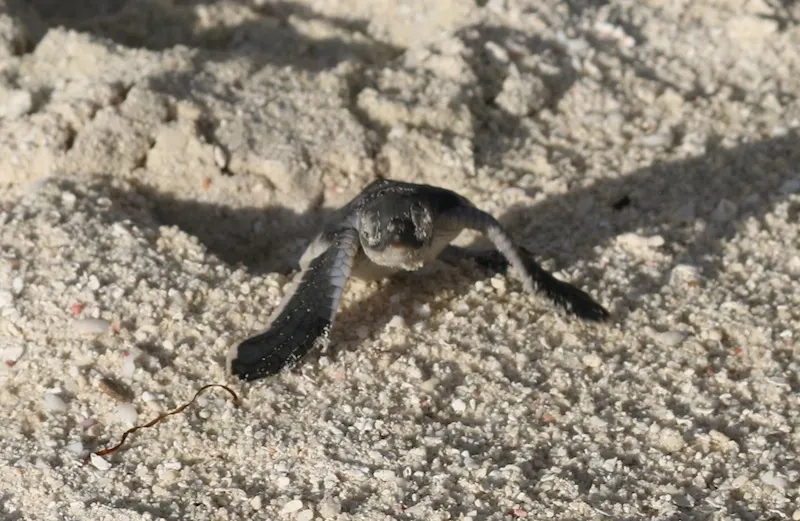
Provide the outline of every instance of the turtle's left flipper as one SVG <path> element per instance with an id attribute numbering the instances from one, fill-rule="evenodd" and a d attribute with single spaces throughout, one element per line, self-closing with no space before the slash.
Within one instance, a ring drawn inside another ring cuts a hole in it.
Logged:
<path id="1" fill-rule="evenodd" d="M 510 235 L 495 218 L 479 209 L 471 206 L 463 206 L 453 211 L 448 217 L 463 227 L 479 231 L 486 235 L 521 276 L 525 289 L 532 293 L 538 292 L 543 294 L 566 311 L 586 320 L 600 321 L 609 317 L 608 311 L 584 291 L 568 283 L 557 279 L 538 264 L 529 251 L 516 245 Z"/>

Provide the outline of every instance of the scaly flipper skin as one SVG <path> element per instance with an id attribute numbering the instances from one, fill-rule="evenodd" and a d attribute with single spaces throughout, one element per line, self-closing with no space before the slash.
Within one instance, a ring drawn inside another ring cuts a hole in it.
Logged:
<path id="1" fill-rule="evenodd" d="M 609 317 L 608 311 L 585 292 L 570 284 L 557 279 L 539 265 L 529 251 L 516 245 L 510 235 L 493 216 L 474 207 L 459 207 L 444 218 L 451 219 L 467 228 L 479 231 L 486 235 L 521 276 L 525 288 L 531 293 L 540 292 L 568 312 L 586 320 L 601 321 Z"/>
<path id="2" fill-rule="evenodd" d="M 524 287 L 531 293 L 542 293 L 559 306 L 583 319 L 597 321 L 607 318 L 609 313 L 585 292 L 552 276 L 537 263 L 530 252 L 517 245 L 494 217 L 478 209 L 466 199 L 452 191 L 437 187 L 380 179 L 370 184 L 353 200 L 334 214 L 333 218 L 308 248 L 301 261 L 302 272 L 294 289 L 284 300 L 266 332 L 248 339 L 232 349 L 229 355 L 229 371 L 245 380 L 253 380 L 271 375 L 291 366 L 317 345 L 327 342 L 342 292 L 350 275 L 362 277 L 385 276 L 400 271 L 415 270 L 438 258 L 446 262 L 456 262 L 467 254 L 449 243 L 465 228 L 484 232 L 498 250 L 468 255 L 495 271 L 505 272 L 509 264 L 521 276 Z"/>
<path id="3" fill-rule="evenodd" d="M 230 365 L 230 371 L 245 380 L 253 380 L 274 374 L 294 364 L 315 346 L 326 342 L 339 304 L 340 297 L 351 271 L 353 259 L 358 249 L 358 235 L 355 228 L 344 228 L 333 236 L 329 248 L 313 260 L 303 274 L 293 293 L 288 297 L 283 308 L 265 333 L 247 339 L 235 348 Z"/>

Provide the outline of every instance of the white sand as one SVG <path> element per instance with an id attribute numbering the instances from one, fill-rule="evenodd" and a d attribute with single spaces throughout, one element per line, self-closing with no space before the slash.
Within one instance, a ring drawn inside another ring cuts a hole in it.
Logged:
<path id="1" fill-rule="evenodd" d="M 83 2 L 0 0 L 0 356 L 0 504 L 0 520 L 474 519 L 800 519 L 800 250 L 800 7 L 762 0 L 611 2 L 492 0 L 395 1 L 357 0 L 287 2 L 127 0 Z M 478 269 L 439 267 L 379 284 L 350 284 L 328 353 L 309 356 L 295 371 L 245 386 L 224 374 L 227 347 L 260 329 L 282 296 L 289 268 L 327 212 L 343 203 L 377 175 L 455 188 L 507 222 L 516 237 L 560 274 L 596 295 L 615 313 L 610 325 L 597 327 L 566 318 L 513 279 L 480 280 Z M 197 406 L 133 437 L 105 471 L 82 463 L 82 455 L 115 442 L 137 412 L 140 423 L 189 399 L 202 384 L 228 381 L 244 398 L 237 410 L 223 391 L 209 391 Z M 136 411 L 123 408 L 98 386 L 105 375 L 129 387 Z M 626 195 L 631 203 L 619 211 L 611 207 Z"/>

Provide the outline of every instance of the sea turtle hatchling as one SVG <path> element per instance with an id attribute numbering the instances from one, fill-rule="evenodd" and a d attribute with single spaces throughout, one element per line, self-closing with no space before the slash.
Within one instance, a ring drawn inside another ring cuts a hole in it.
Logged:
<path id="1" fill-rule="evenodd" d="M 296 277 L 294 286 L 275 312 L 268 329 L 232 348 L 228 358 L 229 370 L 244 380 L 253 380 L 275 374 L 295 363 L 314 347 L 326 343 L 343 290 L 350 275 L 370 279 L 384 277 L 403 270 L 411 271 L 437 259 L 451 263 L 465 257 L 471 257 L 504 272 L 509 263 L 521 276 L 525 289 L 531 293 L 540 292 L 567 311 L 587 320 L 599 321 L 608 317 L 608 312 L 585 292 L 554 277 L 540 266 L 529 252 L 516 244 L 496 219 L 453 191 L 433 186 L 381 179 L 373 182 L 344 207 L 335 212 L 322 231 L 310 244 L 300 260 L 301 271 Z M 449 244 L 464 229 L 476 230 L 486 235 L 498 250 L 478 255 Z"/>

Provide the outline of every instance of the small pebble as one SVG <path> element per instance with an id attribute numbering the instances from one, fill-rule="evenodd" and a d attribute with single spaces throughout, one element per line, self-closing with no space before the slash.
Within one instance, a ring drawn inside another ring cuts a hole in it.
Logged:
<path id="1" fill-rule="evenodd" d="M 167 461 L 163 463 L 163 467 L 166 469 L 174 470 L 178 470 L 182 469 L 182 463 L 178 461 Z"/>
<path id="2" fill-rule="evenodd" d="M 174 470 L 165 470 L 159 477 L 161 484 L 168 484 L 173 482 L 177 480 L 179 476 L 178 472 Z"/>
<path id="3" fill-rule="evenodd" d="M 357 481 L 364 481 L 369 479 L 369 475 L 361 469 L 355 468 L 352 468 L 345 470 L 345 474 L 350 478 Z"/>
<path id="4" fill-rule="evenodd" d="M 762 473 L 760 477 L 760 481 L 765 484 L 773 487 L 781 491 L 785 491 L 789 485 L 788 481 L 783 477 L 774 471 L 767 471 Z"/>
<path id="5" fill-rule="evenodd" d="M 126 378 L 131 378 L 134 374 L 136 369 L 135 358 L 132 354 L 128 354 L 123 357 L 121 371 L 120 375 Z"/>
<path id="6" fill-rule="evenodd" d="M 663 237 L 659 235 L 649 236 L 643 236 L 632 232 L 622 234 L 616 237 L 616 242 L 622 247 L 630 251 L 638 251 L 653 248 L 657 248 L 664 245 L 665 241 Z"/>
<path id="7" fill-rule="evenodd" d="M 673 498 L 673 503 L 678 506 L 684 508 L 690 508 L 694 506 L 695 502 L 694 498 L 688 494 L 676 494 Z"/>
<path id="8" fill-rule="evenodd" d="M 743 487 L 749 480 L 747 476 L 743 475 L 740 475 L 735 478 L 731 483 L 731 488 L 735 490 L 735 489 L 739 489 Z"/>
<path id="9" fill-rule="evenodd" d="M 387 326 L 388 328 L 397 329 L 406 329 L 406 324 L 404 318 L 400 315 L 394 315 L 388 323 Z"/>
<path id="10" fill-rule="evenodd" d="M 506 282 L 504 278 L 500 277 L 492 277 L 490 281 L 491 286 L 501 294 L 505 293 L 506 287 Z"/>
<path id="11" fill-rule="evenodd" d="M 731 220 L 736 214 L 738 210 L 737 205 L 731 201 L 726 199 L 721 199 L 716 208 L 711 215 L 712 220 L 721 223 Z"/>
<path id="12" fill-rule="evenodd" d="M 80 302 L 76 302 L 72 304 L 71 305 L 69 309 L 72 316 L 76 318 L 80 315 L 83 310 L 85 306 L 81 303 Z"/>
<path id="13" fill-rule="evenodd" d="M 361 417 L 355 420 L 353 424 L 354 428 L 361 432 L 368 432 L 374 430 L 374 419 Z"/>
<path id="14" fill-rule="evenodd" d="M 249 502 L 250 506 L 255 510 L 260 510 L 262 507 L 262 501 L 259 495 L 254 497 L 249 500 Z"/>
<path id="15" fill-rule="evenodd" d="M 13 302 L 13 296 L 11 292 L 7 291 L 0 291 L 0 309 L 6 308 L 11 306 Z"/>
<path id="16" fill-rule="evenodd" d="M 673 453 L 682 449 L 685 445 L 685 441 L 679 432 L 673 429 L 665 428 L 659 432 L 658 446 L 666 453 Z"/>
<path id="17" fill-rule="evenodd" d="M 792 517 L 793 521 L 800 521 L 800 509 L 797 509 L 793 512 Z"/>
<path id="18" fill-rule="evenodd" d="M 71 192 L 67 191 L 63 191 L 61 194 L 61 199 L 62 203 L 67 207 L 73 207 L 77 199 L 76 195 Z"/>
<path id="19" fill-rule="evenodd" d="M 45 410 L 52 412 L 65 412 L 67 409 L 67 405 L 61 397 L 53 393 L 49 392 L 44 395 L 44 406 Z"/>
<path id="20" fill-rule="evenodd" d="M 665 332 L 655 332 L 651 334 L 651 337 L 656 344 L 668 347 L 673 347 L 678 345 L 684 341 L 689 335 L 688 333 L 680 331 L 669 331 Z"/>
<path id="21" fill-rule="evenodd" d="M 414 309 L 414 314 L 419 317 L 423 319 L 430 317 L 431 311 L 429 304 L 425 303 L 423 304 L 415 304 Z"/>
<path id="22" fill-rule="evenodd" d="M 65 449 L 69 452 L 75 455 L 80 455 L 83 453 L 84 449 L 83 443 L 79 441 L 66 445 Z"/>
<path id="23" fill-rule="evenodd" d="M 75 331 L 81 334 L 103 334 L 108 332 L 110 328 L 110 324 L 107 320 L 92 318 L 86 318 L 82 319 L 77 319 L 73 321 L 73 326 Z"/>
<path id="24" fill-rule="evenodd" d="M 94 426 L 98 424 L 98 421 L 93 418 L 87 418 L 78 423 L 78 426 L 83 430 L 87 430 Z"/>
<path id="25" fill-rule="evenodd" d="M 280 489 L 284 489 L 288 487 L 289 486 L 291 482 L 289 477 L 285 476 L 282 476 L 276 479 L 276 486 Z"/>
<path id="26" fill-rule="evenodd" d="M 470 309 L 469 305 L 465 302 L 463 301 L 459 301 L 455 306 L 453 310 L 455 314 L 459 316 L 463 316 L 467 314 L 470 310 Z"/>
<path id="27" fill-rule="evenodd" d="M 0 363 L 4 363 L 7 365 L 12 365 L 16 363 L 24 354 L 24 348 L 21 346 L 13 346 L 0 349 Z"/>
<path id="28" fill-rule="evenodd" d="M 30 92 L 23 90 L 11 90 L 0 94 L 0 118 L 15 119 L 29 113 L 33 107 L 33 98 Z"/>
<path id="29" fill-rule="evenodd" d="M 295 499 L 286 503 L 281 510 L 281 514 L 285 515 L 294 513 L 299 511 L 303 508 L 303 504 L 301 500 Z"/>
<path id="30" fill-rule="evenodd" d="M 495 98 L 495 103 L 507 112 L 516 116 L 525 116 L 543 107 L 550 97 L 550 93 L 544 81 L 536 75 L 525 73 L 520 74 L 513 64 L 509 68 L 509 73 L 503 82 L 501 91 Z"/>
<path id="31" fill-rule="evenodd" d="M 701 278 L 701 276 L 698 268 L 694 266 L 686 264 L 677 264 L 672 270 L 670 276 L 670 285 L 684 286 L 694 284 L 696 285 Z"/>
<path id="32" fill-rule="evenodd" d="M 90 275 L 88 283 L 87 285 L 90 290 L 94 291 L 98 290 L 101 286 L 99 279 L 94 275 Z"/>
<path id="33" fill-rule="evenodd" d="M 712 341 L 719 342 L 724 338 L 724 331 L 719 328 L 712 328 L 705 331 L 704 334 L 705 338 Z"/>
<path id="34" fill-rule="evenodd" d="M 103 471 L 107 471 L 111 468 L 111 464 L 106 460 L 100 456 L 94 453 L 90 453 L 90 461 L 93 466 L 99 470 Z"/>
<path id="35" fill-rule="evenodd" d="M 376 471 L 373 473 L 374 477 L 380 481 L 386 482 L 395 481 L 396 475 L 394 471 L 386 469 L 382 469 Z"/>
<path id="36" fill-rule="evenodd" d="M 132 426 L 136 424 L 138 417 L 138 413 L 136 409 L 133 405 L 129 403 L 124 403 L 126 404 L 121 404 L 116 408 L 116 412 L 119 419 L 122 423 Z"/>
<path id="37" fill-rule="evenodd" d="M 223 149 L 220 146 L 216 145 L 213 147 L 214 160 L 217 166 L 222 170 L 226 168 L 228 164 L 228 159 L 227 155 Z"/>
<path id="38" fill-rule="evenodd" d="M 508 53 L 505 48 L 496 43 L 492 41 L 487 41 L 484 45 L 485 49 L 491 54 L 494 59 L 501 63 L 508 63 L 510 59 Z"/>
<path id="39" fill-rule="evenodd" d="M 453 400 L 451 404 L 452 407 L 455 412 L 459 413 L 463 413 L 466 409 L 466 404 L 463 400 L 457 398 L 457 399 Z"/>
<path id="40" fill-rule="evenodd" d="M 435 391 L 441 381 L 437 378 L 433 377 L 425 381 L 420 384 L 419 387 L 421 391 L 427 393 L 431 393 Z"/>
<path id="41" fill-rule="evenodd" d="M 341 510 L 341 503 L 336 499 L 332 498 L 328 498 L 323 500 L 318 506 L 318 512 L 320 516 L 324 519 L 329 519 L 334 518 L 340 514 Z"/>
<path id="42" fill-rule="evenodd" d="M 312 521 L 314 516 L 312 510 L 310 509 L 306 509 L 301 511 L 295 516 L 296 521 Z"/>
<path id="43" fill-rule="evenodd" d="M 722 452 L 726 452 L 734 448 L 735 443 L 726 435 L 718 430 L 712 429 L 709 433 L 711 440 L 712 448 L 716 451 Z"/>
<path id="44" fill-rule="evenodd" d="M 12 280 L 11 288 L 14 295 L 19 295 L 22 291 L 24 287 L 24 282 L 22 278 L 21 277 L 17 277 Z"/>
<path id="45" fill-rule="evenodd" d="M 582 357 L 582 362 L 586 367 L 593 368 L 598 368 L 603 364 L 602 359 L 598 355 L 594 354 L 588 354 Z"/>
<path id="46" fill-rule="evenodd" d="M 662 131 L 661 131 L 647 135 L 640 139 L 640 144 L 645 147 L 650 148 L 654 148 L 667 147 L 673 142 L 674 138 L 670 132 Z"/>

